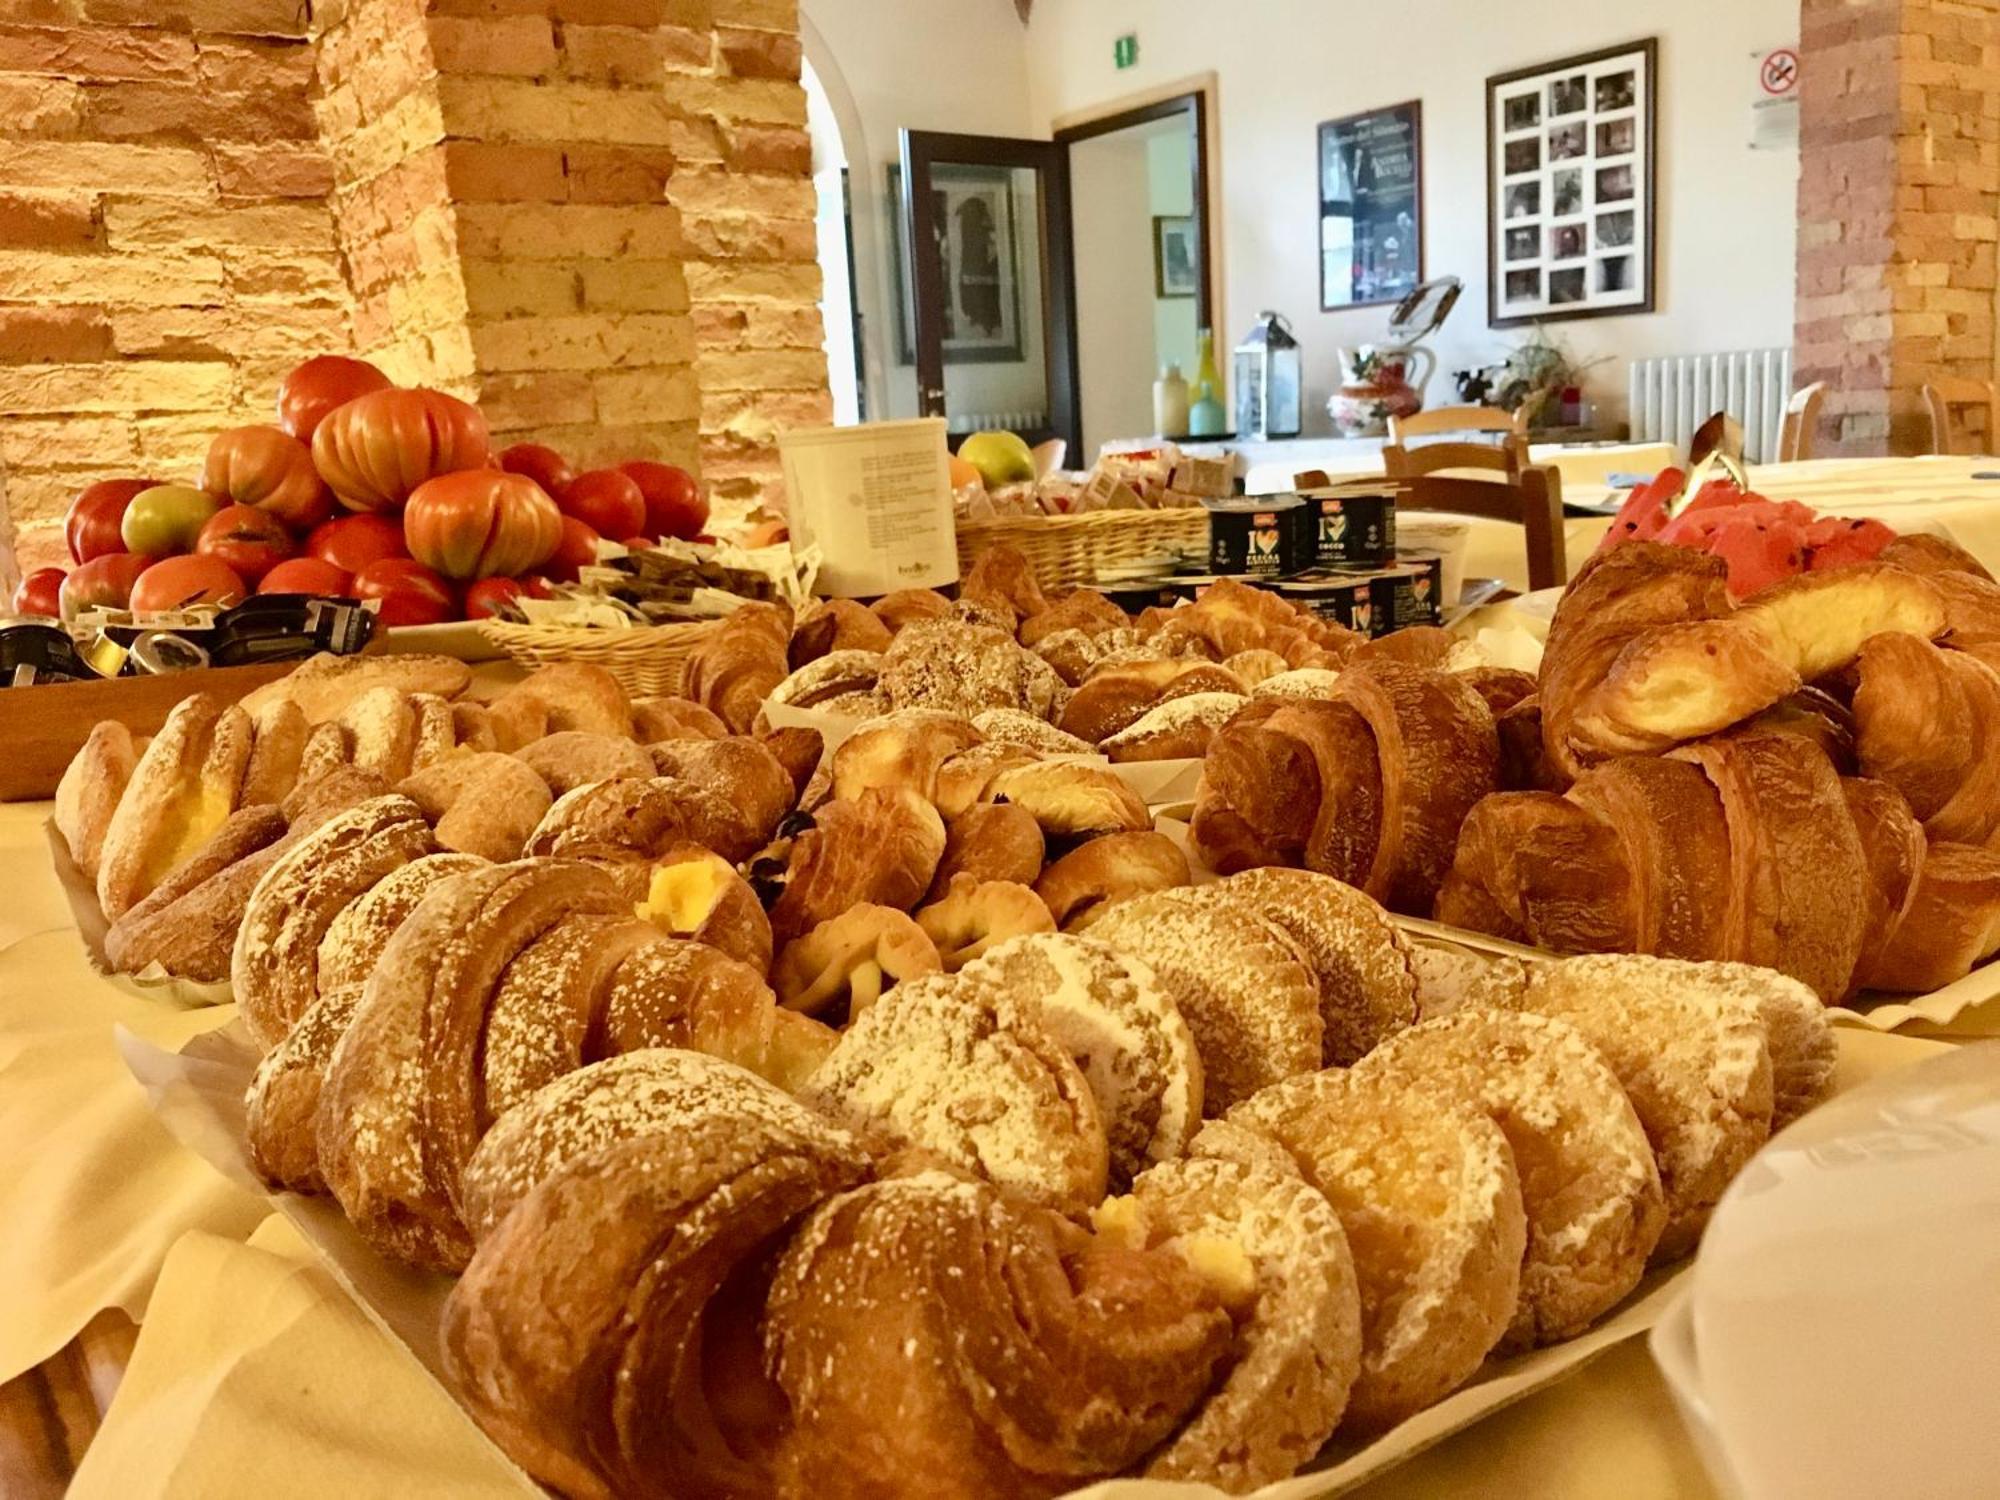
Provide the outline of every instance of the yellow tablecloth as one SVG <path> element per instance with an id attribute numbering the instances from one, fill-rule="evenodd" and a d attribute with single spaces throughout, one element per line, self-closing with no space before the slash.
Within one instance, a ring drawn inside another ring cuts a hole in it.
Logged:
<path id="1" fill-rule="evenodd" d="M 1974 480 L 1973 473 L 2000 473 L 2000 458 L 1921 457 L 1900 459 L 1821 460 L 1753 467 L 1750 477 L 1756 489 L 1774 499 L 1795 499 L 1827 514 L 1879 519 L 1900 531 L 1936 530 L 1948 535 L 2000 575 L 2000 480 Z M 1471 527 L 1465 573 L 1468 578 L 1498 577 L 1518 591 L 1526 589 L 1526 559 L 1521 528 L 1505 523 L 1468 517 Z M 1564 526 L 1568 570 L 1573 574 L 1591 554 L 1609 525 L 1609 516 L 1571 517 Z M 1563 491 L 1566 501 L 1583 504 L 1602 500 L 1609 493 L 1600 481 L 1571 481 L 1566 472 Z"/>

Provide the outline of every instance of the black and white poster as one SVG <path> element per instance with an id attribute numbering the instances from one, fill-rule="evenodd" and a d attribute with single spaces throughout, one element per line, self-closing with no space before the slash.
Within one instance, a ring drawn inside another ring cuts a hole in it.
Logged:
<path id="1" fill-rule="evenodd" d="M 1397 302 L 1423 280 L 1421 165 L 1421 105 L 1414 101 L 1321 123 L 1318 132 L 1322 310 Z"/>

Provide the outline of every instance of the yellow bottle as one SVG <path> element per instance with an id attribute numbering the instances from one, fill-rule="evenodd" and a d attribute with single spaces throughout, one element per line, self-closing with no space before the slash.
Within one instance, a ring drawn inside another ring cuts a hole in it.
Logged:
<path id="1" fill-rule="evenodd" d="M 1192 385 L 1188 424 L 1188 435 L 1199 437 L 1221 437 L 1225 431 L 1226 413 L 1222 398 L 1222 385 L 1215 361 L 1212 331 L 1205 328 L 1198 331 L 1198 359 L 1196 375 Z"/>

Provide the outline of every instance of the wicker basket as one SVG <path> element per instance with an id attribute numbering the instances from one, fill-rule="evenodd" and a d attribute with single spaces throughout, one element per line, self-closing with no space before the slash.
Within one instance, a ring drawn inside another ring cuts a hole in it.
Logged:
<path id="1" fill-rule="evenodd" d="M 1025 554 L 1039 583 L 1045 586 L 1088 585 L 1167 554 L 1186 554 L 1199 559 L 1207 552 L 1208 520 L 1206 509 L 1195 507 L 1158 510 L 1106 510 L 1066 516 L 1033 516 L 958 524 L 957 547 L 961 575 L 968 573 L 982 552 L 1004 542 Z"/>
<path id="2" fill-rule="evenodd" d="M 623 629 L 566 625 L 522 624 L 487 620 L 480 627 L 486 638 L 516 662 L 533 669 L 563 663 L 586 663 L 606 668 L 632 696 L 674 695 L 680 692 L 684 663 L 714 625 L 710 620 Z"/>

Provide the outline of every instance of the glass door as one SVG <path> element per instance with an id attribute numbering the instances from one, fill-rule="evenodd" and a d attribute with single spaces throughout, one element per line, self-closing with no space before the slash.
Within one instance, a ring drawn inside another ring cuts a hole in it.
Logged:
<path id="1" fill-rule="evenodd" d="M 1016 432 L 1032 446 L 1054 438 L 1068 444 L 1067 464 L 1080 466 L 1074 295 L 1067 154 L 1063 147 L 1047 142 L 905 130 L 901 134 L 902 241 L 909 249 L 919 414 L 944 416 L 953 441 L 973 431 L 998 428 Z"/>

